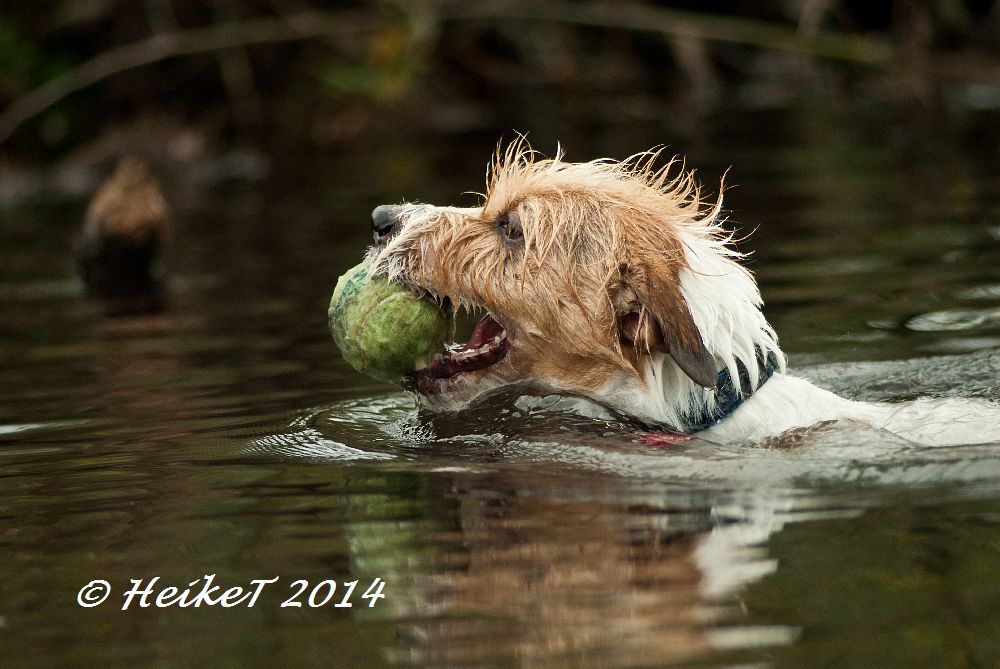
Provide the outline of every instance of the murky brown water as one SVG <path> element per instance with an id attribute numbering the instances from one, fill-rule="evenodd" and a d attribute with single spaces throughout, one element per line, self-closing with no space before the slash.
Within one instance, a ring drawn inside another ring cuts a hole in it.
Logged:
<path id="1" fill-rule="evenodd" d="M 642 447 L 630 429 L 562 414 L 552 399 L 503 397 L 456 417 L 416 415 L 408 396 L 358 376 L 340 361 L 325 329 L 325 310 L 336 276 L 360 256 L 368 239 L 367 218 L 372 205 L 402 199 L 471 204 L 496 137 L 418 138 L 390 135 L 368 137 L 344 152 L 277 158 L 263 182 L 222 184 L 207 193 L 175 191 L 180 231 L 171 258 L 170 309 L 164 314 L 110 319 L 83 297 L 73 278 L 70 245 L 84 202 L 31 202 L 0 213 L 0 643 L 6 666 L 343 666 L 632 666 L 766 664 L 777 666 L 994 666 L 1000 664 L 1000 445 L 925 449 L 868 429 L 834 426 L 806 433 L 794 451 L 691 442 L 673 450 Z M 849 396 L 894 400 L 928 393 L 1000 398 L 1000 150 L 996 114 L 964 112 L 942 117 L 876 109 L 854 113 L 804 108 L 787 112 L 741 112 L 678 131 L 669 121 L 610 127 L 555 122 L 532 137 L 548 153 L 559 137 L 573 159 L 625 155 L 661 142 L 685 154 L 709 187 L 729 165 L 731 219 L 753 235 L 745 244 L 792 367 Z M 252 606 L 155 607 L 155 594 L 171 584 L 182 590 L 208 573 L 225 588 L 273 578 Z M 158 577 L 149 606 L 121 609 L 131 580 Z M 77 605 L 78 591 L 96 578 L 110 583 L 112 596 L 92 609 Z"/>

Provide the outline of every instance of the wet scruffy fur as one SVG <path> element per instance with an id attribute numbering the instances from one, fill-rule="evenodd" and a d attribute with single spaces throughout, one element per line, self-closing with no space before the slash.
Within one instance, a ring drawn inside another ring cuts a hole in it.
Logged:
<path id="1" fill-rule="evenodd" d="M 683 431 L 692 430 L 692 416 L 713 412 L 719 373 L 727 370 L 731 379 L 748 378 L 747 397 L 733 413 L 705 431 L 705 436 L 726 440 L 757 440 L 824 421 L 844 419 L 864 422 L 925 443 L 974 443 L 1000 439 L 1000 408 L 994 403 L 972 400 L 924 400 L 900 405 L 848 401 L 787 373 L 777 337 L 761 312 L 762 300 L 754 279 L 744 267 L 720 216 L 721 200 L 705 204 L 692 175 L 674 160 L 658 168 L 659 152 L 642 153 L 624 161 L 600 160 L 582 163 L 540 158 L 522 141 L 498 152 L 490 167 L 482 206 L 466 208 L 413 204 L 377 208 L 376 242 L 367 259 L 376 271 L 454 305 L 488 314 L 490 323 L 482 330 L 493 335 L 488 363 L 458 367 L 448 357 L 475 359 L 475 349 L 445 352 L 410 384 L 423 404 L 437 409 L 457 409 L 490 390 L 516 383 L 588 398 L 635 420 Z M 762 356 L 774 362 L 772 378 L 767 379 L 758 361 Z"/>

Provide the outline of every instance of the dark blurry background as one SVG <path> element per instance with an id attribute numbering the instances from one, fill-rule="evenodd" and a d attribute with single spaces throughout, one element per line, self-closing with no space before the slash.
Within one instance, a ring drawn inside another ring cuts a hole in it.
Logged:
<path id="1" fill-rule="evenodd" d="M 374 129 L 402 128 L 440 133 L 532 131 L 546 136 L 569 118 L 581 124 L 666 119 L 681 131 L 723 107 L 774 108 L 805 99 L 892 100 L 928 108 L 949 104 L 949 95 L 959 95 L 963 105 L 996 107 L 1000 102 L 1000 4 L 991 0 L 840 0 L 605 1 L 468 2 L 448 0 L 327 2 L 300 0 L 2 0 L 0 6 L 0 144 L 6 164 L 45 161 L 106 142 L 106 149 L 178 142 L 173 151 L 215 150 L 248 142 L 268 150 L 334 145 Z"/>

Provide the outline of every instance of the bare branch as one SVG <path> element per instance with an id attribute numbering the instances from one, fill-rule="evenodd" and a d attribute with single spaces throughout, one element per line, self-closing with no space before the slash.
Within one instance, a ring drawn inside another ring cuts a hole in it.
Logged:
<path id="1" fill-rule="evenodd" d="M 188 29 L 154 35 L 146 39 L 106 51 L 77 66 L 19 98 L 0 115 L 0 144 L 4 143 L 19 126 L 73 93 L 121 72 L 176 57 L 260 44 L 305 40 L 326 36 L 342 35 L 361 31 L 364 24 L 353 15 L 312 12 L 305 12 L 282 18 L 262 18 L 218 24 L 202 28 Z"/>
<path id="2" fill-rule="evenodd" d="M 565 2 L 525 3 L 508 0 L 504 2 L 482 3 L 455 2 L 440 12 L 443 19 L 496 19 L 541 21 L 659 33 L 663 35 L 748 45 L 764 48 L 797 51 L 805 54 L 873 66 L 884 65 L 893 61 L 894 49 L 888 40 L 875 37 L 837 33 L 819 33 L 813 36 L 803 36 L 795 26 L 751 19 L 627 3 L 575 3 Z"/>
<path id="3" fill-rule="evenodd" d="M 427 17 L 437 22 L 494 21 L 542 22 L 656 33 L 672 38 L 739 44 L 768 49 L 779 49 L 871 67 L 894 67 L 898 52 L 890 40 L 883 37 L 803 30 L 801 26 L 628 3 L 606 2 L 579 3 L 556 0 L 534 3 L 503 0 L 487 3 L 447 0 L 422 4 Z M 300 41 L 325 37 L 353 37 L 376 28 L 379 16 L 360 10 L 356 12 L 309 10 L 280 17 L 255 18 L 163 33 L 101 53 L 19 98 L 0 115 L 0 144 L 6 141 L 19 126 L 75 92 L 121 72 L 176 57 L 270 43 Z M 1000 76 L 1000 67 L 976 62 L 961 63 L 946 54 L 933 54 L 927 65 L 937 75 L 978 79 Z"/>

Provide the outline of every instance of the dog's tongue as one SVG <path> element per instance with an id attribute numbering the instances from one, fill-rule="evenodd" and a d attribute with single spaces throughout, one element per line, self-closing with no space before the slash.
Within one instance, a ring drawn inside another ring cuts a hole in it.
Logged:
<path id="1" fill-rule="evenodd" d="M 505 329 L 489 315 L 478 321 L 469 339 L 465 344 L 435 355 L 428 367 L 430 374 L 437 378 L 446 378 L 461 373 L 484 368 L 500 360 L 506 352 L 507 345 Z"/>
<path id="2" fill-rule="evenodd" d="M 489 315 L 485 315 L 476 325 L 468 341 L 462 348 L 475 349 L 482 347 L 484 344 L 494 343 L 493 340 L 499 338 L 505 332 L 503 327 Z"/>

